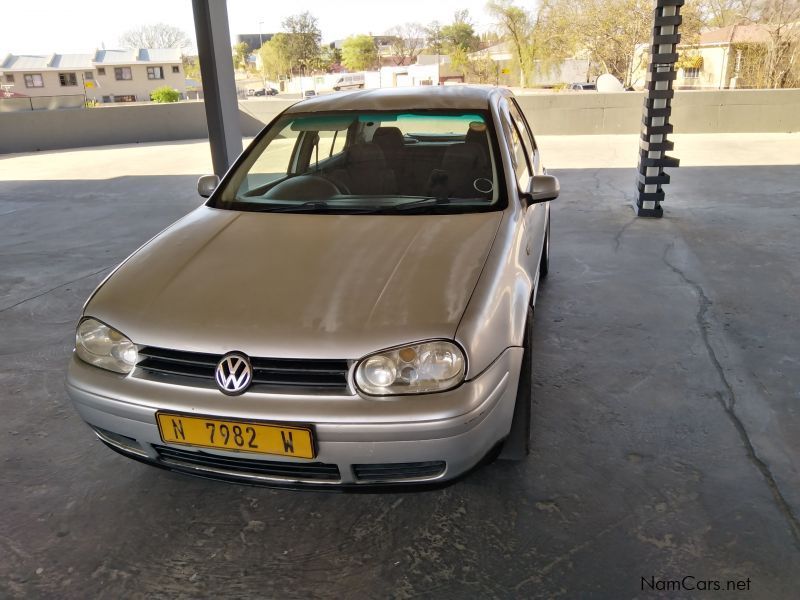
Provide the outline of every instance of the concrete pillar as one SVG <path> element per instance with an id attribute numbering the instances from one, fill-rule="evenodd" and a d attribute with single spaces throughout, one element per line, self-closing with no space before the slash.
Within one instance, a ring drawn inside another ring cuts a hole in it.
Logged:
<path id="1" fill-rule="evenodd" d="M 663 185 L 669 183 L 670 177 L 664 171 L 664 167 L 679 167 L 679 160 L 665 155 L 666 151 L 673 149 L 674 143 L 667 140 L 667 135 L 673 132 L 673 127 L 669 122 L 671 103 L 674 93 L 672 86 L 676 76 L 674 65 L 678 58 L 676 47 L 680 40 L 679 27 L 681 23 L 680 8 L 686 0 L 655 0 L 654 26 L 650 50 L 651 61 L 648 67 L 646 91 L 641 132 L 637 190 L 634 207 L 638 216 L 663 217 L 661 203 L 664 199 Z"/>
<path id="2" fill-rule="evenodd" d="M 232 52 L 226 4 L 225 0 L 192 0 L 204 99 L 214 172 L 221 178 L 242 151 L 242 139 L 239 121 L 239 113 L 232 59 Z"/>

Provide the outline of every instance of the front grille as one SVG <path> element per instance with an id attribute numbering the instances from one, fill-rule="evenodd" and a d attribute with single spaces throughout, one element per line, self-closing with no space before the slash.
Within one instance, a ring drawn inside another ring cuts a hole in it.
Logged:
<path id="1" fill-rule="evenodd" d="M 443 473 L 447 464 L 443 461 L 430 461 L 426 462 L 371 464 L 356 464 L 352 465 L 355 476 L 359 481 L 372 481 L 409 480 L 435 477 Z"/>
<path id="2" fill-rule="evenodd" d="M 252 385 L 261 385 L 282 388 L 309 388 L 319 392 L 346 393 L 348 389 L 347 377 L 349 365 L 346 360 L 266 358 L 250 358 L 253 369 Z M 162 379 L 186 377 L 213 382 L 216 366 L 223 355 L 180 351 L 151 347 L 144 347 L 139 350 L 140 359 L 136 366 L 149 375 Z"/>
<path id="3" fill-rule="evenodd" d="M 159 445 L 152 445 L 164 462 L 180 465 L 187 464 L 204 468 L 218 469 L 243 475 L 265 476 L 291 480 L 306 480 L 336 482 L 340 481 L 340 473 L 337 465 L 315 462 L 284 462 L 260 460 L 214 455 L 203 452 L 188 451 Z"/>

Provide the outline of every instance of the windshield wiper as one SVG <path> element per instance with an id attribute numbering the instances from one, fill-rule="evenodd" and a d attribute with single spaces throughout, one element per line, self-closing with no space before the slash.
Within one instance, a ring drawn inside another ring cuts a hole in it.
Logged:
<path id="1" fill-rule="evenodd" d="M 289 213 L 312 213 L 316 212 L 326 214 L 330 213 L 353 214 L 368 214 L 381 212 L 371 207 L 361 207 L 331 206 L 323 201 L 309 201 L 294 205 L 284 205 L 274 208 L 267 207 L 259 208 L 254 212 Z"/>
<path id="2" fill-rule="evenodd" d="M 318 210 L 327 211 L 328 207 L 327 203 L 323 201 L 318 201 L 309 201 L 294 205 L 283 205 L 273 208 L 268 207 L 260 208 L 258 212 L 312 212 Z"/>
<path id="3" fill-rule="evenodd" d="M 434 206 L 445 205 L 449 203 L 449 198 L 433 197 L 427 197 L 393 206 L 387 210 L 396 211 L 405 211 L 413 208 L 425 206 Z"/>

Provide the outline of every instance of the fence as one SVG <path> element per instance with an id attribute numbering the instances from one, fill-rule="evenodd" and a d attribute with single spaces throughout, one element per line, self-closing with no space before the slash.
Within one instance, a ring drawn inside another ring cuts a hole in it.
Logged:
<path id="1" fill-rule="evenodd" d="M 66 109 L 84 108 L 86 100 L 86 96 L 82 94 L 75 95 L 51 96 L 0 98 L 0 113 L 8 112 Z"/>

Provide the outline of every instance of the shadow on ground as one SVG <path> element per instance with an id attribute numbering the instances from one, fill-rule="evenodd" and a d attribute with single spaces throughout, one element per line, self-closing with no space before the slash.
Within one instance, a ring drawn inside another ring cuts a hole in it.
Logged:
<path id="1" fill-rule="evenodd" d="M 445 490 L 412 494 L 354 495 L 288 492 L 211 482 L 159 471 L 119 457 L 98 443 L 70 406 L 62 386 L 74 328 L 83 301 L 112 266 L 162 228 L 200 203 L 194 192 L 195 177 L 136 177 L 102 181 L 0 182 L 0 408 L 5 417 L 0 442 L 2 497 L 0 501 L 0 595 L 7 597 L 193 597 L 222 594 L 229 597 L 629 597 L 646 595 L 641 578 L 751 580 L 749 598 L 794 598 L 800 565 L 798 464 L 800 367 L 796 350 L 800 321 L 789 299 L 800 297 L 798 224 L 800 176 L 796 167 L 684 168 L 669 189 L 664 220 L 635 219 L 629 205 L 633 170 L 561 170 L 562 196 L 553 206 L 552 271 L 537 304 L 535 335 L 534 451 L 520 464 L 494 463 Z"/>

